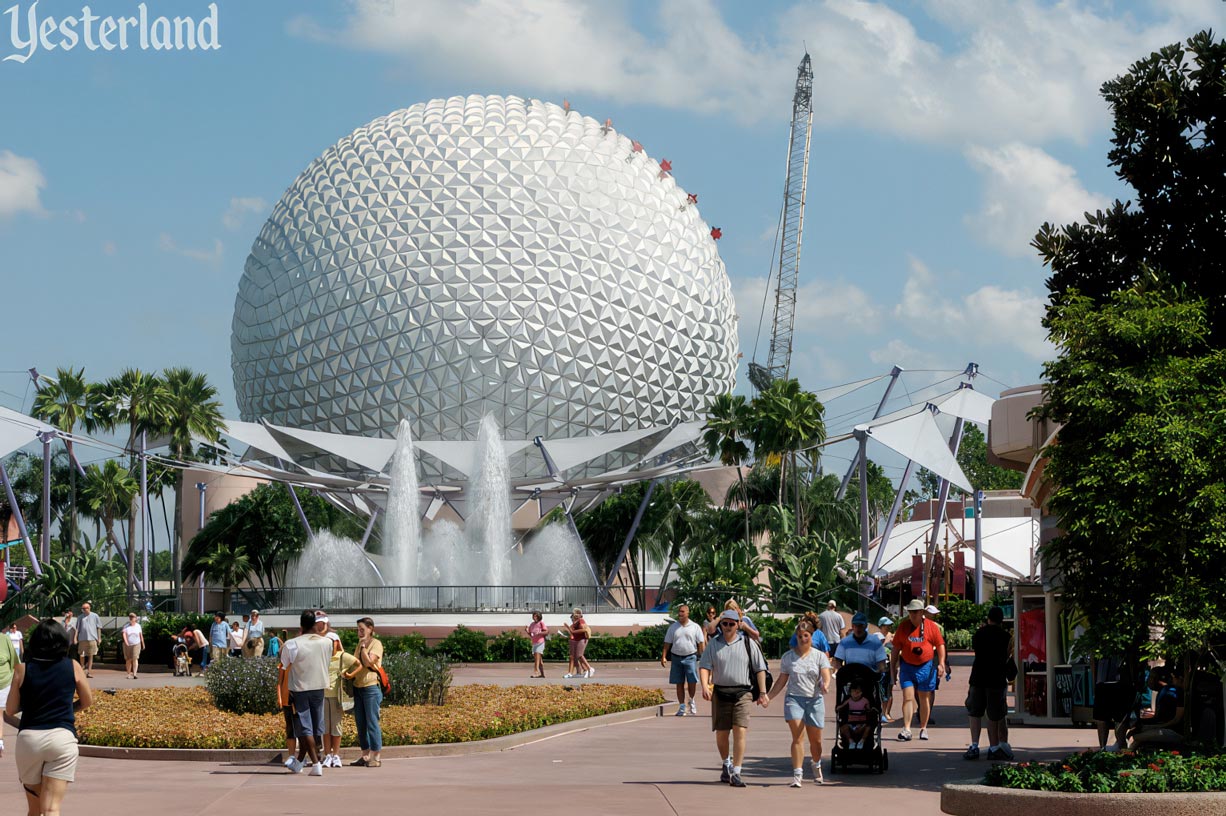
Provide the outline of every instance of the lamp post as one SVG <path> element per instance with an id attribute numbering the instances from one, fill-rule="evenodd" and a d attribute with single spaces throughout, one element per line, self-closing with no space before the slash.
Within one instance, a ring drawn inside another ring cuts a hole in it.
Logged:
<path id="1" fill-rule="evenodd" d="M 203 482 L 199 482 L 195 484 L 199 494 L 199 520 L 197 534 L 202 530 L 205 523 L 205 495 L 207 488 L 207 483 Z M 203 573 L 198 577 L 198 613 L 204 613 L 204 578 Z"/>

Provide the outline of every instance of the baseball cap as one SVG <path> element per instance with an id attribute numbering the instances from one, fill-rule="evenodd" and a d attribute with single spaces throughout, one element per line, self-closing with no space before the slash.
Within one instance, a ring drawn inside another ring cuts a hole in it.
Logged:
<path id="1" fill-rule="evenodd" d="M 905 608 L 905 611 L 909 612 L 918 611 L 924 611 L 926 607 L 922 599 L 914 599 L 909 602 Z"/>
<path id="2" fill-rule="evenodd" d="M 925 612 L 932 614 L 939 614 L 939 609 L 934 605 L 929 604 L 925 609 Z"/>
<path id="3" fill-rule="evenodd" d="M 740 622 L 740 615 L 734 610 L 728 609 L 723 611 L 720 617 L 721 620 L 726 619 Z"/>
<path id="4" fill-rule="evenodd" d="M 854 626 L 858 624 L 867 625 L 868 621 L 867 616 L 861 612 L 856 612 L 851 618 L 851 622 Z"/>
<path id="5" fill-rule="evenodd" d="M 885 626 L 892 626 L 893 622 L 888 616 L 884 616 L 878 619 L 877 625 L 880 627 Z"/>
<path id="6" fill-rule="evenodd" d="M 255 616 L 261 614 L 259 610 L 251 610 L 250 614 L 251 616 Z"/>

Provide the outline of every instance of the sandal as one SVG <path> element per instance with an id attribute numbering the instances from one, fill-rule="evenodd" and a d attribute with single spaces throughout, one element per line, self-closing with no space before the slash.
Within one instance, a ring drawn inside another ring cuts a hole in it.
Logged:
<path id="1" fill-rule="evenodd" d="M 381 767 L 381 759 L 372 759 L 366 763 L 366 767 L 371 768 L 377 768 Z"/>
<path id="2" fill-rule="evenodd" d="M 363 767 L 368 765 L 367 759 L 361 757 L 349 763 L 349 766 Z"/>

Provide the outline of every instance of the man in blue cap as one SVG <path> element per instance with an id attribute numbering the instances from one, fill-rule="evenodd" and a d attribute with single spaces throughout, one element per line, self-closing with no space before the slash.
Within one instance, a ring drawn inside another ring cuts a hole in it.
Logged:
<path id="1" fill-rule="evenodd" d="M 869 637 L 867 630 L 868 621 L 864 612 L 856 612 L 852 618 L 852 632 L 838 642 L 833 661 L 833 665 L 837 672 L 846 663 L 858 663 L 866 666 L 879 673 L 885 670 L 888 658 L 883 642 L 876 638 Z"/>

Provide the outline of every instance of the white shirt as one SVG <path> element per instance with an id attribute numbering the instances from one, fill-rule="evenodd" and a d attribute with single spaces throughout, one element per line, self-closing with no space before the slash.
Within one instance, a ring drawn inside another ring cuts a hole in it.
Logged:
<path id="1" fill-rule="evenodd" d="M 131 646 L 140 645 L 142 637 L 142 626 L 138 623 L 133 623 L 124 627 L 122 631 L 125 643 Z"/>
<path id="2" fill-rule="evenodd" d="M 829 669 L 831 665 L 828 655 L 819 649 L 811 648 L 803 658 L 797 655 L 793 649 L 784 654 L 780 666 L 780 673 L 788 676 L 786 695 L 809 698 L 822 696 L 819 686 L 821 677 L 820 672 L 822 668 Z"/>
<path id="3" fill-rule="evenodd" d="M 7 633 L 15 649 L 20 656 L 23 644 L 23 634 L 19 631 L 13 631 Z"/>
<path id="4" fill-rule="evenodd" d="M 289 670 L 289 690 L 294 691 L 304 691 L 318 689 L 326 689 L 329 685 L 329 669 L 333 652 L 332 640 L 312 633 L 291 639 L 286 642 L 280 652 L 280 663 Z"/>
<path id="5" fill-rule="evenodd" d="M 664 643 L 672 645 L 672 656 L 677 657 L 685 657 L 696 654 L 699 649 L 699 645 L 705 643 L 705 635 L 701 626 L 690 619 L 684 626 L 679 621 L 671 624 L 664 638 Z"/>

